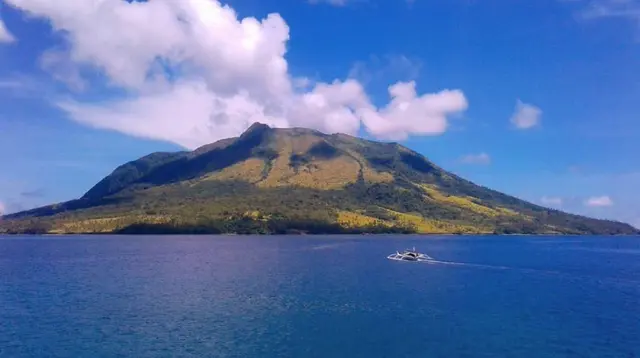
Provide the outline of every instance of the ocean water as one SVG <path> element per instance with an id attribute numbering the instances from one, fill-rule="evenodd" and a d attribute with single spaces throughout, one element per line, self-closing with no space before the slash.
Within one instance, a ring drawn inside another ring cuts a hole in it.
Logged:
<path id="1" fill-rule="evenodd" d="M 383 236 L 341 237 L 198 237 L 194 236 L 147 237 L 0 237 L 0 357 L 409 357 L 496 357 L 541 358 L 570 357 L 627 358 L 640 357 L 640 238 L 572 237 L 405 237 Z M 443 262 L 439 263 L 411 263 L 386 260 L 389 253 L 413 246 Z"/>

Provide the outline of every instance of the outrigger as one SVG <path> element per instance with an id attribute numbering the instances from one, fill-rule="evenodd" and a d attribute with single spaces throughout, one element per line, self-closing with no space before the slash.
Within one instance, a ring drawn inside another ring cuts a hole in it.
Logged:
<path id="1" fill-rule="evenodd" d="M 412 261 L 416 262 L 425 261 L 431 261 L 435 259 L 425 254 L 416 251 L 415 247 L 411 250 L 408 249 L 402 252 L 397 252 L 386 257 L 391 260 L 404 261 Z"/>

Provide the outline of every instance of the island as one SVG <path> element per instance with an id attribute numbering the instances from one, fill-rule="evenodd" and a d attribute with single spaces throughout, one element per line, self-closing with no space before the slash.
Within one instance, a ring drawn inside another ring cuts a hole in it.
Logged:
<path id="1" fill-rule="evenodd" d="M 326 234 L 408 233 L 419 234 L 563 234 L 614 235 L 639 234 L 638 230 L 625 223 L 590 218 L 543 207 L 475 184 L 439 167 L 417 152 L 396 143 L 375 142 L 343 134 L 326 134 L 306 128 L 274 128 L 256 122 L 239 137 L 221 140 L 192 151 L 154 153 L 120 166 L 78 199 L 0 217 L 0 234 Z"/>

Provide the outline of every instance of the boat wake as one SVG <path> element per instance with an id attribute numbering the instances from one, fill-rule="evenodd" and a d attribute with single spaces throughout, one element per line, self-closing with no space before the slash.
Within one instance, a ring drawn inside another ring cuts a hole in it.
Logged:
<path id="1" fill-rule="evenodd" d="M 579 280 L 592 280 L 600 282 L 608 282 L 612 283 L 636 286 L 640 284 L 640 280 L 612 277 L 608 277 L 585 275 L 577 275 L 572 273 L 560 271 L 507 266 L 480 264 L 437 260 L 430 259 L 421 261 L 427 264 L 443 265 L 482 269 L 495 270 L 514 271 L 538 275 L 554 276 L 566 279 Z"/>
<path id="2" fill-rule="evenodd" d="M 406 250 L 402 252 L 397 252 L 388 256 L 388 259 L 397 261 L 418 262 L 429 264 L 440 265 L 455 266 L 468 268 L 472 268 L 493 270 L 516 271 L 524 273 L 548 275 L 570 279 L 580 279 L 595 280 L 601 282 L 611 282 L 636 285 L 640 283 L 640 281 L 635 279 L 629 279 L 612 277 L 608 277 L 585 275 L 576 275 L 572 273 L 562 271 L 531 268 L 483 264 L 437 260 L 425 254 L 417 252 L 414 247 L 412 250 Z"/>
<path id="3" fill-rule="evenodd" d="M 517 268 L 506 266 L 490 265 L 480 264 L 468 263 L 448 261 L 443 261 L 431 259 L 432 260 L 426 260 L 430 263 L 435 264 L 448 265 L 457 266 L 472 267 L 488 269 L 507 270 L 512 270 Z M 533 269 L 530 271 L 539 271 Z M 528 269 L 523 269 L 526 270 Z"/>
<path id="4" fill-rule="evenodd" d="M 408 249 L 402 252 L 397 252 L 388 256 L 388 259 L 397 261 L 420 262 L 435 264 L 455 266 L 473 267 L 486 269 L 507 270 L 514 270 L 542 272 L 541 270 L 531 269 L 519 269 L 514 267 L 493 265 L 478 264 L 470 263 L 447 261 L 437 260 L 425 254 L 417 252 L 414 247 L 413 249 Z M 558 272 L 550 271 L 546 273 L 556 273 Z"/>

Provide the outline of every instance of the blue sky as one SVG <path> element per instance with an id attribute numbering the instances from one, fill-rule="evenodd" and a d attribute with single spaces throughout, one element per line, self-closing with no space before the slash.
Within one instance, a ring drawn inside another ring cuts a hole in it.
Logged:
<path id="1" fill-rule="evenodd" d="M 506 1 L 444 0 L 329 0 L 312 3 L 304 0 L 237 0 L 220 3 L 208 0 L 186 0 L 178 5 L 167 0 L 129 4 L 120 0 L 84 1 L 0 0 L 0 209 L 10 212 L 78 197 L 118 165 L 154 151 L 182 150 L 239 133 L 256 119 L 277 126 L 307 126 L 330 132 L 343 131 L 374 139 L 399 141 L 418 151 L 441 166 L 478 183 L 544 205 L 591 216 L 621 220 L 640 226 L 640 161 L 636 155 L 640 148 L 640 0 L 540 0 Z"/>

